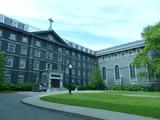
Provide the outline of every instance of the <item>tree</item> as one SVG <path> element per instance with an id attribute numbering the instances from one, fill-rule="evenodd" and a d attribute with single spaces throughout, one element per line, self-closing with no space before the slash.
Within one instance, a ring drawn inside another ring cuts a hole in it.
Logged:
<path id="1" fill-rule="evenodd" d="M 143 32 L 141 33 L 142 37 L 143 38 L 145 42 L 145 46 L 143 50 L 137 54 L 133 61 L 135 66 L 138 68 L 142 66 L 146 66 L 148 69 L 148 73 L 140 73 L 140 74 L 142 77 L 146 75 L 149 75 L 149 77 L 153 77 L 160 78 L 160 22 L 159 22 L 154 25 L 148 25 L 148 26 L 144 28 Z"/>
<path id="2" fill-rule="evenodd" d="M 4 75 L 5 61 L 5 54 L 2 52 L 0 52 L 0 82 L 3 82 L 4 80 Z"/>
<path id="3" fill-rule="evenodd" d="M 96 89 L 100 90 L 101 89 L 105 89 L 105 85 L 102 79 L 101 73 L 99 69 L 97 69 L 97 68 L 93 70 L 92 76 L 91 85 Z"/>

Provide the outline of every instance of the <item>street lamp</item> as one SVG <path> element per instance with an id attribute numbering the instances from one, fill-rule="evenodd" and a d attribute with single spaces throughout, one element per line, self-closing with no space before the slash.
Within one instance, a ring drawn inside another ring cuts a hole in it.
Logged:
<path id="1" fill-rule="evenodd" d="M 123 80 L 123 75 L 122 74 L 120 75 L 121 83 L 122 90 L 124 90 L 123 83 L 124 85 Z"/>
<path id="2" fill-rule="evenodd" d="M 72 71 L 72 64 L 69 64 L 69 94 L 71 95 L 72 94 L 71 91 L 71 85 L 72 77 L 71 79 Z"/>

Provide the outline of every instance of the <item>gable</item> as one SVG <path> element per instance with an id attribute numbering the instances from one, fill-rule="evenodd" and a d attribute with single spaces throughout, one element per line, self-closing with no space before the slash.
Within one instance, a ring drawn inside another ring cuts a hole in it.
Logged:
<path id="1" fill-rule="evenodd" d="M 68 45 L 66 43 L 55 31 L 51 30 L 46 30 L 48 31 L 44 31 L 32 32 L 32 34 L 36 35 L 48 40 L 53 42 L 58 43 L 65 45 Z"/>

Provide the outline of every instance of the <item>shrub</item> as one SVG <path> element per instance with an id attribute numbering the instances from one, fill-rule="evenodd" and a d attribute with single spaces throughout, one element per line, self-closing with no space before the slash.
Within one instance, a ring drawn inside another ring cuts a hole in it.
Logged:
<path id="1" fill-rule="evenodd" d="M 76 86 L 76 85 L 72 83 L 71 86 L 71 90 L 75 90 Z M 65 88 L 69 89 L 69 84 L 68 83 L 64 85 Z"/>
<path id="2" fill-rule="evenodd" d="M 8 90 L 19 91 L 31 91 L 32 89 L 33 83 L 28 83 L 20 84 L 10 83 L 4 82 L 0 82 L 0 91 Z"/>

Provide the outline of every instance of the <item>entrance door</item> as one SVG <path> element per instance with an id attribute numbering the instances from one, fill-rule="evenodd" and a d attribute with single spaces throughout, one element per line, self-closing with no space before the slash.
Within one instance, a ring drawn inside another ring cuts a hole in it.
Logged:
<path id="1" fill-rule="evenodd" d="M 51 79 L 51 87 L 58 88 L 60 87 L 60 79 Z"/>

